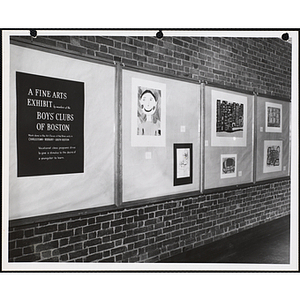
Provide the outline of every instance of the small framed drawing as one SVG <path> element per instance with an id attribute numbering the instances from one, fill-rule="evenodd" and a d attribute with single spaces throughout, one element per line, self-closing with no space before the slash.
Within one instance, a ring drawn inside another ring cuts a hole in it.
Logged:
<path id="1" fill-rule="evenodd" d="M 265 130 L 266 132 L 270 132 L 281 133 L 282 131 L 282 104 L 267 102 L 265 104 Z"/>
<path id="2" fill-rule="evenodd" d="M 239 95 L 234 93 L 212 90 L 212 94 L 211 123 L 211 142 L 212 146 L 219 146 L 223 147 L 226 146 L 246 146 L 247 142 L 247 96 Z"/>
<path id="3" fill-rule="evenodd" d="M 142 146 L 146 147 L 150 146 L 159 147 L 164 147 L 166 138 L 166 85 L 159 82 L 150 81 L 137 78 L 132 78 L 132 104 L 131 127 L 131 146 Z"/>
<path id="4" fill-rule="evenodd" d="M 173 150 L 174 154 L 174 186 L 188 184 L 192 183 L 193 179 L 193 147 L 192 143 L 187 143 L 189 144 L 174 144 Z"/>
<path id="5" fill-rule="evenodd" d="M 221 154 L 221 160 L 220 169 L 221 179 L 227 178 L 231 178 L 236 177 L 237 173 L 237 154 Z"/>
<path id="6" fill-rule="evenodd" d="M 264 143 L 263 169 L 263 173 L 277 172 L 282 170 L 282 141 L 278 140 L 265 140 Z"/>

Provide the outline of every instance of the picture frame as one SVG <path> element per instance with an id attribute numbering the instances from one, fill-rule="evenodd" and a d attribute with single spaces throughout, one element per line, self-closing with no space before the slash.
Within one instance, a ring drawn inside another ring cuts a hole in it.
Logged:
<path id="1" fill-rule="evenodd" d="M 233 178 L 237 176 L 237 154 L 221 154 L 220 159 L 220 177 L 221 179 L 228 178 Z"/>
<path id="2" fill-rule="evenodd" d="M 282 104 L 270 102 L 265 102 L 265 131 L 267 132 L 282 133 Z"/>
<path id="3" fill-rule="evenodd" d="M 166 85 L 163 83 L 137 78 L 132 78 L 132 91 L 131 134 L 131 147 L 165 147 L 166 141 Z"/>
<path id="4" fill-rule="evenodd" d="M 280 140 L 265 140 L 264 143 L 263 167 L 263 173 L 279 172 L 282 171 L 282 156 L 283 142 Z"/>
<path id="5" fill-rule="evenodd" d="M 245 96 L 234 93 L 215 90 L 211 90 L 211 99 L 212 103 L 211 110 L 211 145 L 224 147 L 225 146 L 232 146 L 243 147 L 247 146 L 247 97 Z"/>
<path id="6" fill-rule="evenodd" d="M 193 181 L 193 144 L 191 143 L 177 143 L 173 145 L 174 167 L 174 186 L 182 185 L 187 184 L 191 184 Z"/>

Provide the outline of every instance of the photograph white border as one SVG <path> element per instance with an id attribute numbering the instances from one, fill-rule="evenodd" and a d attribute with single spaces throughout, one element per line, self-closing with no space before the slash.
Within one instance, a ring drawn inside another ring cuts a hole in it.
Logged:
<path id="1" fill-rule="evenodd" d="M 298 230 L 299 218 L 298 214 L 299 210 L 298 196 L 299 188 L 299 171 L 298 156 L 299 152 L 298 137 L 299 139 L 298 130 L 299 121 L 298 110 L 298 101 L 299 91 L 298 78 L 299 60 L 298 45 L 299 33 L 295 30 L 263 30 L 259 31 L 253 30 L 222 31 L 218 30 L 203 30 L 193 31 L 194 36 L 255 37 L 269 37 L 280 38 L 283 32 L 288 32 L 291 37 L 290 40 L 293 45 L 292 52 L 292 91 L 291 112 L 293 123 L 291 154 L 291 232 L 291 263 L 286 265 L 272 264 L 181 264 L 170 265 L 160 264 L 126 264 L 108 263 L 104 265 L 99 264 L 85 263 L 12 263 L 8 262 L 8 200 L 9 196 L 8 187 L 8 174 L 9 158 L 8 154 L 9 146 L 8 140 L 9 124 L 9 92 L 9 39 L 10 35 L 21 35 L 28 36 L 28 30 L 22 29 L 16 30 L 3 30 L 2 34 L 3 50 L 3 79 L 2 77 L 3 91 L 2 97 L 3 103 L 3 126 L 2 153 L 3 161 L 2 172 L 3 176 L 2 195 L 2 242 L 2 267 L 4 271 L 47 271 L 60 271 L 73 272 L 77 270 L 85 271 L 114 270 L 118 272 L 122 270 L 147 271 L 151 271 L 155 270 L 164 271 L 169 270 L 174 271 L 218 271 L 245 271 L 243 272 L 259 271 L 270 272 L 295 271 L 299 270 L 298 254 L 299 248 L 298 242 L 299 238 Z M 78 35 L 114 35 L 118 36 L 123 35 L 148 35 L 153 36 L 158 30 L 148 30 L 144 31 L 128 30 L 121 31 L 113 30 L 65 30 L 59 31 L 55 29 L 51 30 L 38 30 L 39 35 L 55 36 L 59 34 L 75 36 Z M 288 289 L 291 287 L 295 287 L 300 277 L 290 274 L 289 279 L 284 281 L 289 287 L 280 290 L 285 296 L 294 295 L 295 289 Z M 179 31 L 174 29 L 169 31 L 164 32 L 164 36 L 190 36 L 190 31 Z M 6 292 L 10 292 L 15 286 L 15 280 L 9 280 L 10 286 L 4 281 L 5 286 L 9 286 Z M 27 284 L 27 279 L 31 280 L 27 273 L 22 273 L 22 278 Z M 286 279 L 286 274 L 279 274 L 278 284 L 283 278 Z M 273 290 L 267 289 L 266 295 L 272 294 Z M 278 18 L 274 18 L 273 25 L 278 24 Z M 253 278 L 252 274 L 246 274 L 248 279 Z M 274 285 L 274 278 L 272 275 L 272 281 L 267 282 Z M 49 285 L 49 281 L 43 278 L 43 282 Z M 269 272 L 260 276 L 269 276 Z M 20 276 L 20 274 L 15 274 L 11 279 L 16 276 Z M 226 286 L 230 283 L 225 280 Z M 259 282 L 265 282 L 260 278 Z M 52 277 L 52 274 L 45 274 Z M 298 18 L 288 18 L 295 20 Z M 203 276 L 208 276 L 204 272 Z M 239 273 L 237 278 L 241 278 Z M 49 24 L 53 23 L 52 19 Z M 46 28 L 50 26 L 42 26 Z M 5 279 L 9 279 L 6 275 Z M 210 274 L 214 276 L 217 274 Z"/>

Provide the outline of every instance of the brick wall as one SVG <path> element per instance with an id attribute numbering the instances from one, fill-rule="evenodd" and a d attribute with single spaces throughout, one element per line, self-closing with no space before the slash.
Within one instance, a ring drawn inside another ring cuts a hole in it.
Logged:
<path id="1" fill-rule="evenodd" d="M 286 215 L 290 214 L 290 180 L 280 179 L 276 182 L 253 185 L 249 187 L 183 199 L 150 204 L 137 205 L 131 208 L 121 208 L 106 212 L 55 220 L 14 226 L 12 221 L 9 227 L 9 261 L 66 261 L 81 262 L 100 261 L 123 262 L 155 262 L 185 251 Z M 291 96 L 291 45 L 277 38 L 236 38 L 164 37 L 162 41 L 152 37 L 109 37 L 91 36 L 85 37 L 57 36 L 55 37 L 39 37 L 33 41 L 25 37 L 15 37 L 14 40 L 35 44 L 52 49 L 56 49 L 77 55 L 120 62 L 146 70 L 198 80 L 206 80 L 212 83 L 251 91 L 255 88 L 260 93 L 286 98 Z"/>
<path id="2" fill-rule="evenodd" d="M 288 98 L 291 96 L 291 44 L 285 42 L 278 38 L 258 38 L 192 37 L 164 37 L 161 41 L 155 37 L 127 37 L 123 36 L 117 37 L 88 36 L 84 37 L 61 36 L 38 37 L 32 43 L 50 48 L 68 52 L 76 55 L 121 62 L 129 66 L 138 67 L 145 70 L 153 71 L 180 77 L 202 80 L 217 84 L 251 91 L 255 88 L 259 93 Z M 31 43 L 29 37 L 20 37 L 16 39 Z"/>
<path id="3" fill-rule="evenodd" d="M 241 231 L 289 214 L 290 210 L 290 180 L 284 180 L 273 183 L 263 184 L 246 188 L 177 200 L 151 204 L 136 207 L 119 209 L 114 211 L 39 223 L 22 226 L 10 227 L 9 238 L 9 260 L 16 262 L 39 261 L 62 262 L 66 261 L 77 262 L 155 262 L 233 234 Z"/>

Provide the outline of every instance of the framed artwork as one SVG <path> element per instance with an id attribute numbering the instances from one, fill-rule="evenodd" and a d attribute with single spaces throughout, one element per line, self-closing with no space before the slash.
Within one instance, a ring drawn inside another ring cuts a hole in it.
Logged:
<path id="1" fill-rule="evenodd" d="M 174 186 L 188 184 L 192 183 L 193 179 L 193 156 L 192 145 L 191 143 L 189 144 L 174 144 Z"/>
<path id="2" fill-rule="evenodd" d="M 240 146 L 242 147 L 247 145 L 247 97 L 233 93 L 220 91 L 216 90 L 212 90 L 211 101 L 212 99 L 211 116 L 211 146 Z"/>
<path id="3" fill-rule="evenodd" d="M 220 163 L 221 161 L 220 168 L 220 176 L 222 179 L 225 178 L 231 178 L 236 177 L 237 173 L 237 154 L 221 154 L 221 156 Z"/>
<path id="4" fill-rule="evenodd" d="M 265 104 L 265 131 L 268 132 L 274 132 L 281 133 L 282 131 L 282 104 L 267 102 Z"/>
<path id="5" fill-rule="evenodd" d="M 264 142 L 264 146 L 263 167 L 263 173 L 277 172 L 282 170 L 282 153 L 283 145 L 282 141 L 278 140 L 265 140 Z"/>
<path id="6" fill-rule="evenodd" d="M 144 146 L 165 147 L 166 135 L 166 85 L 162 83 L 145 80 L 137 78 L 132 78 L 132 104 L 131 127 L 131 146 Z"/>

